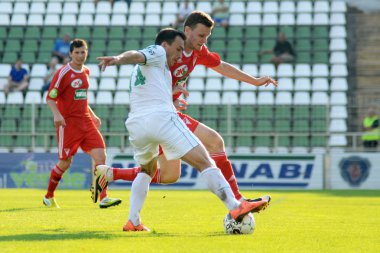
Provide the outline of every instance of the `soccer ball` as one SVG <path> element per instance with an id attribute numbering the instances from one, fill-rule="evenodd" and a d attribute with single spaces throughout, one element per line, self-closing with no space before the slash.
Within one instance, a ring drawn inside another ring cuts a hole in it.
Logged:
<path id="1" fill-rule="evenodd" d="M 225 216 L 224 221 L 224 229 L 226 234 L 251 234 L 254 232 L 255 226 L 255 221 L 253 216 L 252 213 L 248 213 L 243 219 L 241 222 L 238 222 L 233 219 L 229 213 Z"/>

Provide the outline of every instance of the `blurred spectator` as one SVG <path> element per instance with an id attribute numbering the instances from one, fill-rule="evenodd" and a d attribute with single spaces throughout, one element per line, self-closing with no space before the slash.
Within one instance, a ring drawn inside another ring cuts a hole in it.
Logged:
<path id="1" fill-rule="evenodd" d="M 70 42 L 70 36 L 69 34 L 65 34 L 63 37 L 63 39 L 57 39 L 53 50 L 53 56 L 57 57 L 60 63 L 62 63 L 69 60 Z"/>
<path id="2" fill-rule="evenodd" d="M 179 13 L 176 15 L 176 19 L 173 25 L 174 28 L 178 28 L 178 26 L 184 22 L 187 17 L 193 10 L 193 9 L 189 3 L 189 0 L 184 0 L 179 9 Z"/>
<path id="3" fill-rule="evenodd" d="M 48 66 L 49 67 L 46 74 L 44 78 L 44 84 L 42 87 L 42 93 L 49 90 L 50 84 L 54 76 L 54 75 L 58 68 L 57 67 L 58 63 L 58 59 L 56 57 L 52 57 L 52 58 Z"/>
<path id="4" fill-rule="evenodd" d="M 366 150 L 376 150 L 377 146 L 378 146 L 378 142 L 380 138 L 380 131 L 378 115 L 376 115 L 374 107 L 370 107 L 367 112 L 367 114 L 363 121 L 362 125 L 364 133 L 363 132 L 362 138 L 363 144 Z"/>
<path id="5" fill-rule="evenodd" d="M 28 80 L 28 73 L 26 69 L 22 67 L 23 63 L 21 59 L 17 59 L 16 63 L 15 64 L 12 68 L 10 73 L 8 77 L 8 81 L 6 85 L 4 87 L 4 92 L 7 93 L 14 90 L 19 91 L 23 91 L 27 89 L 29 83 Z"/>
<path id="6" fill-rule="evenodd" d="M 270 61 L 277 66 L 281 63 L 286 62 L 293 62 L 295 57 L 295 53 L 292 46 L 288 40 L 287 40 L 285 35 L 283 32 L 279 33 L 278 38 L 274 47 L 272 50 L 266 50 L 262 51 L 259 53 L 260 55 L 267 54 L 274 54 Z"/>
<path id="7" fill-rule="evenodd" d="M 219 0 L 214 3 L 212 13 L 211 15 L 217 25 L 221 26 L 226 28 L 228 26 L 229 14 L 229 4 L 225 3 L 225 1 L 223 0 Z"/>

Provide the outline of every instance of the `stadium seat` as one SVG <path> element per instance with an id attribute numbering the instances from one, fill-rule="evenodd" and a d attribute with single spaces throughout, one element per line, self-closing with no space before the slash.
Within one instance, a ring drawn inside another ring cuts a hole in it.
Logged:
<path id="1" fill-rule="evenodd" d="M 109 26 L 110 24 L 110 16 L 107 14 L 97 14 L 95 15 L 94 24 L 96 26 Z M 99 2 L 102 3 L 106 3 L 104 2 Z"/>
<path id="2" fill-rule="evenodd" d="M 31 14 L 28 16 L 28 20 L 27 25 L 30 26 L 42 26 L 43 24 L 43 18 L 42 14 Z"/>
<path id="3" fill-rule="evenodd" d="M 312 2 L 310 1 L 300 1 L 298 2 L 297 3 L 297 12 L 300 13 L 304 12 L 308 13 L 312 12 Z"/>
<path id="4" fill-rule="evenodd" d="M 299 25 L 312 25 L 312 17 L 310 13 L 300 13 L 302 14 L 298 14 L 296 20 L 296 24 Z"/>
<path id="5" fill-rule="evenodd" d="M 312 83 L 312 91 L 328 91 L 329 89 L 328 79 L 326 78 L 313 78 Z"/>
<path id="6" fill-rule="evenodd" d="M 229 18 L 229 24 L 232 26 L 241 26 L 245 25 L 245 19 L 243 14 L 231 14 Z M 257 19 L 256 15 L 255 17 L 247 17 L 247 24 L 251 24 L 254 20 L 258 20 Z"/>
<path id="7" fill-rule="evenodd" d="M 278 67 L 277 72 L 277 76 L 280 77 L 293 77 L 293 66 L 290 64 L 289 64 L 283 63 L 285 64 L 280 64 Z"/>
<path id="8" fill-rule="evenodd" d="M 331 74 L 330 72 L 331 77 L 346 77 L 348 74 L 347 65 L 343 64 L 333 64 L 331 67 Z"/>
<path id="9" fill-rule="evenodd" d="M 273 92 L 261 91 L 258 94 L 257 103 L 260 105 L 273 105 L 274 103 L 274 97 Z"/>
<path id="10" fill-rule="evenodd" d="M 82 14 L 78 15 L 78 26 L 92 26 L 94 21 L 93 20 L 93 15 L 91 14 Z"/>
<path id="11" fill-rule="evenodd" d="M 58 26 L 62 23 L 60 23 L 60 18 L 58 14 L 54 14 L 54 12 L 50 12 L 48 11 L 46 12 L 50 14 L 46 14 L 44 22 L 45 27 L 46 26 Z"/>
<path id="12" fill-rule="evenodd" d="M 330 100 L 330 104 L 333 105 L 347 105 L 347 96 L 345 92 L 331 92 Z"/>
<path id="13" fill-rule="evenodd" d="M 110 2 L 106 1 L 101 1 L 96 4 L 96 16 L 98 16 L 100 14 L 107 14 L 107 15 L 111 14 L 112 10 L 112 8 Z"/>
<path id="14" fill-rule="evenodd" d="M 301 92 L 296 92 L 294 93 L 294 97 L 293 101 L 295 105 L 306 105 L 310 104 L 310 96 L 308 92 L 304 92 L 300 91 Z"/>
<path id="15" fill-rule="evenodd" d="M 311 69 L 309 64 L 296 64 L 295 69 L 295 76 L 300 77 L 309 77 L 311 74 Z"/>
<path id="16" fill-rule="evenodd" d="M 278 25 L 278 21 L 277 14 L 268 13 L 270 14 L 265 13 L 263 16 L 262 23 L 262 25 L 266 26 L 266 25 L 270 26 L 274 26 Z M 266 1 L 265 3 L 267 3 Z M 247 21 L 248 23 L 248 20 Z"/>
<path id="17" fill-rule="evenodd" d="M 129 10 L 128 12 L 128 6 L 126 2 L 124 1 L 118 1 L 113 3 L 112 13 L 115 14 L 124 14 L 124 15 L 128 14 Z"/>
<path id="18" fill-rule="evenodd" d="M 117 90 L 120 91 L 129 91 L 130 87 L 129 88 L 130 83 L 130 79 L 129 78 L 119 77 L 117 83 Z"/>
<path id="19" fill-rule="evenodd" d="M 114 102 L 114 104 L 121 104 L 128 105 L 130 103 L 129 100 L 129 93 L 126 91 L 119 91 L 115 93 Z"/>
<path id="20" fill-rule="evenodd" d="M 284 13 L 283 12 L 280 16 L 279 21 L 279 25 L 282 26 L 295 25 L 295 18 L 294 14 Z"/>
<path id="21" fill-rule="evenodd" d="M 10 15 L 8 14 L 0 14 L 0 25 L 3 26 L 9 26 L 10 22 Z"/>
<path id="22" fill-rule="evenodd" d="M 13 9 L 12 2 L 10 1 L 8 2 L 0 2 L 0 14 L 11 14 L 13 13 Z"/>
<path id="23" fill-rule="evenodd" d="M 348 89 L 347 79 L 346 78 L 338 77 L 334 77 L 336 78 L 332 78 L 331 83 L 331 88 L 330 86 L 331 91 L 347 91 Z"/>
<path id="24" fill-rule="evenodd" d="M 193 93 L 192 91 L 187 99 L 188 104 L 189 102 L 189 105 L 199 105 L 203 104 L 203 98 L 202 93 L 197 91 L 193 91 Z"/>
<path id="25" fill-rule="evenodd" d="M 333 1 L 332 0 L 331 5 L 330 11 L 333 12 L 346 12 L 347 10 L 346 2 L 344 1 Z"/>
<path id="26" fill-rule="evenodd" d="M 205 86 L 205 90 L 208 91 L 221 91 L 222 89 L 222 82 L 221 78 L 207 78 L 206 81 L 207 79 Z"/>
<path id="27" fill-rule="evenodd" d="M 347 139 L 345 135 L 339 134 L 332 134 L 331 136 L 330 134 L 328 145 L 332 147 L 342 147 L 347 146 Z"/>
<path id="28" fill-rule="evenodd" d="M 328 77 L 329 75 L 328 67 L 327 64 L 314 64 L 312 67 L 312 76 L 315 77 Z"/>
<path id="29" fill-rule="evenodd" d="M 80 4 L 79 13 L 80 13 L 79 17 L 84 14 L 95 14 L 95 6 L 94 2 L 83 2 L 81 3 Z"/>
<path id="30" fill-rule="evenodd" d="M 294 89 L 297 91 L 310 91 L 311 89 L 311 85 L 310 78 L 300 77 L 301 78 L 296 78 L 295 81 Z"/>
<path id="31" fill-rule="evenodd" d="M 121 14 L 115 14 L 111 16 L 111 25 L 114 26 L 126 26 L 127 24 L 127 20 L 125 15 Z"/>
<path id="32" fill-rule="evenodd" d="M 335 106 L 331 106 L 330 117 L 332 119 L 337 119 L 341 118 L 342 119 L 346 119 L 348 116 L 347 110 L 346 106 L 341 106 L 337 105 Z"/>
<path id="33" fill-rule="evenodd" d="M 178 12 L 178 6 L 177 2 L 170 2 L 164 1 L 163 4 L 162 10 L 164 15 L 167 14 L 177 14 Z"/>
<path id="34" fill-rule="evenodd" d="M 26 14 L 13 14 L 11 19 L 10 24 L 13 26 L 26 26 L 27 24 Z"/>
<path id="35" fill-rule="evenodd" d="M 6 104 L 23 104 L 24 100 L 22 92 L 16 91 L 13 92 L 8 94 L 6 102 L 8 103 Z"/>
<path id="36" fill-rule="evenodd" d="M 41 93 L 38 91 L 29 91 L 26 93 L 25 100 L 25 104 L 40 104 L 42 101 L 41 97 Z"/>
<path id="37" fill-rule="evenodd" d="M 346 38 L 347 34 L 346 35 L 346 30 L 344 26 L 332 26 L 330 30 L 330 33 L 329 34 L 330 38 Z"/>
<path id="38" fill-rule="evenodd" d="M 237 92 L 231 91 L 226 91 L 222 93 L 222 104 L 238 104 L 239 100 L 238 101 L 238 96 Z"/>
<path id="39" fill-rule="evenodd" d="M 332 13 L 330 17 L 330 25 L 346 25 L 346 19 L 344 14 L 342 13 Z"/>
<path id="40" fill-rule="evenodd" d="M 255 105 L 256 103 L 256 96 L 255 92 L 249 91 L 244 91 L 240 93 L 240 99 L 239 101 L 241 105 Z"/>
<path id="41" fill-rule="evenodd" d="M 290 92 L 284 91 L 279 91 L 276 96 L 275 103 L 277 105 L 291 105 L 292 103 L 292 96 Z"/>
<path id="42" fill-rule="evenodd" d="M 258 26 L 262 25 L 261 15 L 259 14 L 247 14 L 246 21 L 244 24 L 244 17 L 242 15 L 241 17 L 239 16 L 236 17 L 236 20 L 233 20 L 236 26 L 237 25 L 241 25 L 254 26 Z M 238 14 L 233 14 L 230 16 L 235 15 L 240 15 Z M 233 25 L 231 23 L 229 24 Z M 231 17 L 230 20 L 231 21 Z"/>
<path id="43" fill-rule="evenodd" d="M 105 90 L 108 91 L 112 91 L 116 90 L 116 83 L 115 78 L 108 77 L 104 77 L 100 79 L 99 87 L 99 91 Z"/>
<path id="44" fill-rule="evenodd" d="M 329 103 L 329 98 L 326 92 L 312 92 L 311 103 L 313 105 L 325 105 Z"/>
<path id="45" fill-rule="evenodd" d="M 326 13 L 330 11 L 329 1 L 316 1 L 314 4 L 314 12 L 321 12 Z"/>

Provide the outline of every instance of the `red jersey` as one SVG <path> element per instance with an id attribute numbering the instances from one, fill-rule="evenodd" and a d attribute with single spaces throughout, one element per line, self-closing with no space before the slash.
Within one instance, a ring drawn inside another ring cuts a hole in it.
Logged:
<path id="1" fill-rule="evenodd" d="M 203 65 L 210 68 L 220 65 L 221 61 L 220 57 L 217 53 L 209 51 L 206 45 L 203 45 L 199 51 L 193 50 L 191 54 L 187 55 L 183 52 L 181 60 L 177 62 L 177 63 L 170 67 L 170 70 L 172 74 L 172 85 L 174 88 L 177 84 L 186 87 L 188 77 L 195 67 L 197 65 Z M 173 95 L 173 101 L 180 97 L 181 93 L 177 93 L 179 94 Z"/>
<path id="2" fill-rule="evenodd" d="M 64 118 L 73 117 L 91 117 L 88 108 L 87 91 L 89 87 L 89 69 L 85 66 L 83 66 L 82 71 L 74 70 L 69 63 L 60 68 L 55 74 L 51 83 L 46 100 L 50 99 L 57 102 L 57 106 L 60 112 Z"/>

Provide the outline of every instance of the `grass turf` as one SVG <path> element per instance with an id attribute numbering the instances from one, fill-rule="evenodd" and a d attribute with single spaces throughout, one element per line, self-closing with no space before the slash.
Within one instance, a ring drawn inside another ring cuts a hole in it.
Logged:
<path id="1" fill-rule="evenodd" d="M 61 209 L 47 209 L 42 204 L 43 190 L 17 189 L 1 189 L 0 194 L 0 252 L 50 252 L 54 253 L 63 252 L 166 252 L 216 252 L 220 253 L 225 252 L 342 252 L 380 252 L 380 191 L 292 191 L 242 192 L 247 196 L 256 196 L 270 193 L 273 199 L 269 208 L 260 214 L 255 214 L 256 228 L 253 235 L 224 235 L 223 230 L 223 219 L 227 211 L 217 198 L 207 191 L 193 191 L 151 190 L 142 212 L 143 223 L 151 229 L 151 233 L 142 233 L 122 232 L 122 227 L 128 216 L 130 190 L 110 190 L 111 197 L 120 197 L 125 201 L 119 206 L 101 210 L 96 204 L 91 203 L 90 193 L 86 191 L 57 190 L 56 197 Z"/>

